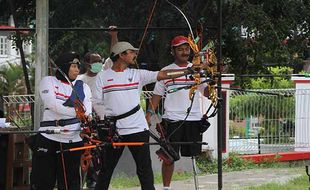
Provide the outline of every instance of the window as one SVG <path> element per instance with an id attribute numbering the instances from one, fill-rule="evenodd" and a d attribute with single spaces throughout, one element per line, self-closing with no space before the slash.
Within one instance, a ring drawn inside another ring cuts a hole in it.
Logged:
<path id="1" fill-rule="evenodd" d="M 5 56 L 7 55 L 8 41 L 6 36 L 0 36 L 0 56 Z"/>

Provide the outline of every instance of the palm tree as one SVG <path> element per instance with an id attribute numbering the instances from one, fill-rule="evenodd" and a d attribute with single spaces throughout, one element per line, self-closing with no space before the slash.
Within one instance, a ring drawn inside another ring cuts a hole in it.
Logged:
<path id="1" fill-rule="evenodd" d="M 6 65 L 4 65 L 0 67 L 0 95 L 22 95 L 26 93 L 26 89 L 23 75 L 23 71 L 21 66 L 16 64 L 9 63 Z M 11 121 L 13 119 L 14 121 L 18 121 L 19 117 L 17 116 L 18 112 L 18 104 L 7 104 L 5 105 L 6 115 L 11 117 L 7 118 L 7 121 Z"/>
<path id="2" fill-rule="evenodd" d="M 0 69 L 0 94 L 4 95 L 8 95 L 25 94 L 26 92 L 25 84 L 23 76 L 23 71 L 21 66 L 16 64 L 8 63 L 8 65 L 1 66 Z"/>

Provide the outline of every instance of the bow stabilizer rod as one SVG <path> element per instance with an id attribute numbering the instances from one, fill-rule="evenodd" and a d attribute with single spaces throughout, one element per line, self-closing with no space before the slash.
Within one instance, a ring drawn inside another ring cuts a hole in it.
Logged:
<path id="1" fill-rule="evenodd" d="M 122 146 L 145 146 L 156 145 L 160 145 L 164 144 L 166 143 L 157 142 L 147 142 L 149 143 L 143 142 L 103 142 L 103 143 L 95 145 L 86 146 L 74 148 L 64 150 L 60 151 L 56 151 L 56 153 L 70 152 L 83 150 L 87 149 L 91 149 L 103 146 L 121 147 Z M 165 142 L 167 143 L 165 144 L 180 145 L 190 145 L 195 144 L 208 145 L 208 143 L 204 142 Z"/>

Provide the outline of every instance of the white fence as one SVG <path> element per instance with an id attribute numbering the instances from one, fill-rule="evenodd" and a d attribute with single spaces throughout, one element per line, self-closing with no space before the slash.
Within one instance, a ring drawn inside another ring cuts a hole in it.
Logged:
<path id="1" fill-rule="evenodd" d="M 299 120 L 299 119 L 295 117 L 296 98 L 300 98 L 294 94 L 298 94 L 295 89 L 279 89 L 277 90 L 257 90 L 264 93 L 260 93 L 235 92 L 231 93 L 229 106 L 230 104 L 229 116 L 230 122 L 230 139 L 229 141 L 230 151 L 247 154 L 293 151 L 295 147 L 295 122 Z M 265 93 L 273 93 L 276 95 L 264 94 Z M 310 94 L 307 93 L 308 97 Z"/>

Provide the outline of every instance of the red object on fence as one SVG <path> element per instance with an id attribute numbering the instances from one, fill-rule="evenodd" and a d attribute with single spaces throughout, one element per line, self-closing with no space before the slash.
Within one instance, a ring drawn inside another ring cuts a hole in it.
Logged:
<path id="1" fill-rule="evenodd" d="M 247 160 L 251 160 L 255 163 L 267 162 L 270 161 L 270 162 L 275 161 L 279 161 L 283 162 L 287 161 L 304 160 L 309 160 L 310 158 L 310 152 L 283 152 L 279 153 L 275 153 L 263 154 L 247 155 L 244 155 L 240 157 Z"/>

